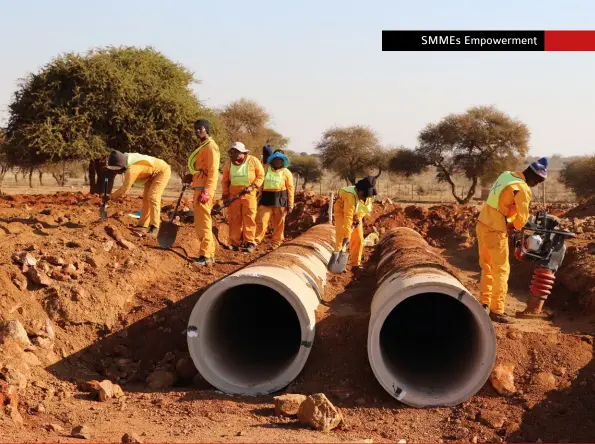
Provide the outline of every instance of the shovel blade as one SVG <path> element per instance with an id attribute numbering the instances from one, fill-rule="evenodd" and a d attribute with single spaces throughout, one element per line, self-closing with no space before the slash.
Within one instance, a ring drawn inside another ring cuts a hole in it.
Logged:
<path id="1" fill-rule="evenodd" d="M 107 221 L 108 217 L 105 207 L 106 206 L 101 206 L 100 208 L 99 215 L 100 213 L 100 218 L 105 221 L 106 219 Z"/>
<path id="2" fill-rule="evenodd" d="M 157 240 L 160 248 L 164 249 L 168 249 L 172 247 L 176 241 L 177 233 L 179 227 L 171 221 L 165 221 L 161 223 L 158 233 Z"/>
<path id="3" fill-rule="evenodd" d="M 341 252 L 337 253 L 333 253 L 329 262 L 328 270 L 332 273 L 339 274 L 343 273 L 346 269 L 349 257 L 349 252 Z"/>

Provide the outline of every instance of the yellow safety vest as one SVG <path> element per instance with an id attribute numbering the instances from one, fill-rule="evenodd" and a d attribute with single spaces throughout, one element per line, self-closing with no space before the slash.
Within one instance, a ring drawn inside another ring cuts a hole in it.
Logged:
<path id="1" fill-rule="evenodd" d="M 148 166 L 153 166 L 154 162 L 154 158 L 150 156 L 144 155 L 137 153 L 125 153 L 127 157 L 127 168 L 134 164 L 139 163 L 144 163 L 150 165 Z M 137 180 L 134 184 L 138 186 L 143 186 L 147 181 L 147 179 L 143 180 Z"/>
<path id="2" fill-rule="evenodd" d="M 265 176 L 263 187 L 263 191 L 275 191 L 280 190 L 282 184 L 284 179 L 284 167 L 274 172 L 273 168 L 269 167 Z"/>
<path id="3" fill-rule="evenodd" d="M 244 163 L 240 165 L 236 165 L 232 162 L 230 162 L 230 181 L 232 186 L 249 186 L 249 158 Z"/>
<path id="4" fill-rule="evenodd" d="M 491 189 L 486 202 L 487 205 L 499 211 L 499 199 L 502 192 L 506 187 L 513 184 L 525 182 L 520 178 L 515 176 L 509 171 L 505 171 L 498 177 Z"/>
<path id="5" fill-rule="evenodd" d="M 354 195 L 357 203 L 355 213 L 357 216 L 361 218 L 372 211 L 373 203 L 371 198 L 366 199 L 365 203 L 362 203 L 357 193 L 355 186 L 349 186 L 343 188 L 339 190 L 339 196 L 346 192 Z"/>
<path id="6" fill-rule="evenodd" d="M 190 172 L 190 173 L 194 175 L 199 171 L 195 169 L 195 164 L 198 154 L 202 149 L 204 147 L 212 141 L 212 138 L 208 137 L 206 141 L 201 144 L 197 149 L 190 154 L 187 165 Z"/>

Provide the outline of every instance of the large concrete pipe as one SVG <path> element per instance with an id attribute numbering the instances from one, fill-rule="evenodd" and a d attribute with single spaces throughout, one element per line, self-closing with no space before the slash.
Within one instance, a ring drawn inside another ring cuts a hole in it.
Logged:
<path id="1" fill-rule="evenodd" d="M 379 243 L 380 257 L 377 269 L 377 288 L 372 301 L 368 337 L 368 354 L 370 364 L 377 379 L 385 390 L 398 400 L 412 407 L 428 407 L 453 406 L 465 401 L 478 392 L 488 379 L 496 358 L 496 339 L 493 326 L 487 313 L 479 303 L 457 279 L 454 271 L 436 251 L 430 247 L 418 233 L 408 228 L 397 228 L 387 232 Z"/>
<path id="2" fill-rule="evenodd" d="M 303 368 L 310 353 L 315 333 L 315 311 L 321 299 L 326 280 L 327 267 L 334 246 L 334 226 L 325 224 L 315 226 L 300 236 L 261 258 L 250 265 L 216 282 L 202 295 L 191 313 L 187 330 L 189 351 L 196 367 L 205 380 L 218 389 L 228 394 L 258 395 L 271 393 L 282 389 L 295 379 Z"/>

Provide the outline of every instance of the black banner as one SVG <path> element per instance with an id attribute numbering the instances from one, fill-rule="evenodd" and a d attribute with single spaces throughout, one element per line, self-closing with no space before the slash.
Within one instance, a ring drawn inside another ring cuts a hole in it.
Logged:
<path id="1" fill-rule="evenodd" d="M 382 30 L 382 51 L 544 51 L 545 31 L 517 31 L 513 30 L 465 31 L 458 30 L 454 31 Z"/>

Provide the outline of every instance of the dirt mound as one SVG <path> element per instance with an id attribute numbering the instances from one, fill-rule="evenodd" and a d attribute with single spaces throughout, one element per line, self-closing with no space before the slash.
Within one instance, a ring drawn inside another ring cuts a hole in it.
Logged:
<path id="1" fill-rule="evenodd" d="M 595 216 L 595 197 L 591 197 L 593 198 L 583 200 L 580 204 L 576 206 L 563 215 L 566 217 L 569 218 L 577 217 L 582 218 L 590 216 Z"/>

